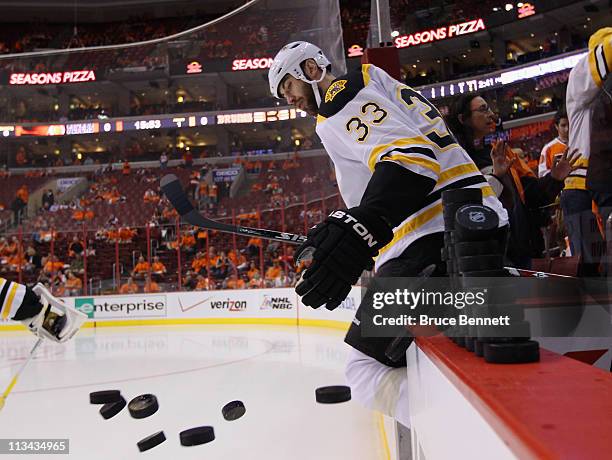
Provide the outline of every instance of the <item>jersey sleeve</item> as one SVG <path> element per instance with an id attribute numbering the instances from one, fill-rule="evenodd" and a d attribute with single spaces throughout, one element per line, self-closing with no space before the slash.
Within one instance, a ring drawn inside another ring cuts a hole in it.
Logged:
<path id="1" fill-rule="evenodd" d="M 604 81 L 612 69 L 612 28 L 608 34 L 594 34 L 589 43 L 589 52 L 579 60 L 570 73 L 567 90 L 567 96 L 568 111 L 571 106 L 577 109 L 590 104 L 597 95 Z"/>
<path id="2" fill-rule="evenodd" d="M 538 177 L 543 177 L 550 172 L 551 168 L 549 150 L 548 144 L 543 147 L 541 153 L 538 166 Z"/>

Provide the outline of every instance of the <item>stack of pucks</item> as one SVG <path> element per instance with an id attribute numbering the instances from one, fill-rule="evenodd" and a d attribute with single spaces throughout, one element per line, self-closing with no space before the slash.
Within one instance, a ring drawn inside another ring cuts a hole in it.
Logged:
<path id="1" fill-rule="evenodd" d="M 202 426 L 185 430 L 180 433 L 180 441 L 181 445 L 186 446 L 194 446 L 204 444 L 213 441 L 215 438 L 214 430 L 212 426 Z"/>
<path id="2" fill-rule="evenodd" d="M 222 414 L 225 420 L 230 421 L 236 420 L 244 415 L 246 411 L 243 401 L 235 400 L 237 401 L 232 401 L 226 404 L 222 409 Z"/>
<path id="3" fill-rule="evenodd" d="M 128 409 L 130 414 L 133 418 L 140 419 L 148 417 L 156 413 L 159 408 L 159 405 L 156 397 L 152 394 L 144 394 L 136 397 L 131 400 L 128 405 Z"/>
<path id="4" fill-rule="evenodd" d="M 99 412 L 104 419 L 110 419 L 119 413 L 126 405 L 126 400 L 121 395 L 119 390 L 104 390 L 90 393 L 90 404 L 103 404 Z"/>
<path id="5" fill-rule="evenodd" d="M 351 400 L 351 389 L 347 386 L 340 385 L 336 386 L 330 386 L 320 387 L 315 390 L 315 395 L 317 403 L 326 404 L 332 404 L 345 402 Z"/>

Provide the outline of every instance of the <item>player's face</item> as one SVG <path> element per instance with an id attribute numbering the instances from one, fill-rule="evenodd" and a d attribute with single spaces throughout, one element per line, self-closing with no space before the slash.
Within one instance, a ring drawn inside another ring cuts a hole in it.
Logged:
<path id="1" fill-rule="evenodd" d="M 317 116 L 318 112 L 315 97 L 311 85 L 290 75 L 288 75 L 281 84 L 279 93 L 286 99 L 288 104 L 306 112 L 307 113 L 312 116 Z"/>
<path id="2" fill-rule="evenodd" d="M 569 123 L 567 118 L 561 118 L 559 122 L 556 126 L 558 133 L 559 137 L 563 140 L 567 140 L 569 135 Z"/>
<path id="3" fill-rule="evenodd" d="M 496 123 L 496 117 L 486 101 L 481 97 L 475 97 L 470 104 L 471 115 L 469 121 L 471 126 L 474 131 L 476 137 L 482 137 L 495 131 Z"/>

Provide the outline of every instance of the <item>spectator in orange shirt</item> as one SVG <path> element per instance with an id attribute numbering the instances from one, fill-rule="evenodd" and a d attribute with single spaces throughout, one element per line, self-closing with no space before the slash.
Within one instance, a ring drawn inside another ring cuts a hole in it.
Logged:
<path id="1" fill-rule="evenodd" d="M 133 229 L 131 229 L 127 227 L 121 227 L 118 232 L 118 236 L 120 244 L 121 243 L 131 243 L 137 232 Z"/>
<path id="2" fill-rule="evenodd" d="M 207 259 L 204 253 L 202 252 L 198 252 L 192 262 L 191 266 L 194 271 L 195 272 L 199 274 L 207 274 L 206 269 L 208 264 Z"/>
<path id="3" fill-rule="evenodd" d="M 125 160 L 124 161 L 122 167 L 122 174 L 125 175 L 130 175 L 131 171 L 131 167 L 130 164 L 127 159 Z"/>
<path id="4" fill-rule="evenodd" d="M 29 191 L 27 185 L 24 184 L 17 190 L 16 195 L 18 197 L 27 205 L 29 198 Z"/>
<path id="5" fill-rule="evenodd" d="M 82 287 L 82 280 L 74 275 L 72 272 L 68 271 L 67 274 L 67 279 L 65 283 L 66 295 L 71 296 L 77 296 L 81 295 Z"/>
<path id="6" fill-rule="evenodd" d="M 148 280 L 145 284 L 143 291 L 146 293 L 156 293 L 161 292 L 161 288 L 160 287 L 156 282 L 152 280 Z"/>
<path id="7" fill-rule="evenodd" d="M 145 203 L 155 203 L 159 202 L 160 198 L 152 189 L 147 189 L 144 194 L 143 199 Z"/>
<path id="8" fill-rule="evenodd" d="M 131 275 L 135 278 L 142 278 L 148 273 L 149 269 L 149 263 L 145 260 L 143 256 L 140 256 L 137 264 L 134 268 Z"/>
<path id="9" fill-rule="evenodd" d="M 151 268 L 152 273 L 156 275 L 165 275 L 167 271 L 166 267 L 165 266 L 160 260 L 158 256 L 155 256 Z"/>
<path id="10" fill-rule="evenodd" d="M 58 272 L 62 270 L 64 266 L 64 263 L 59 261 L 57 257 L 58 256 L 52 255 L 54 256 L 49 256 L 49 257 L 43 268 L 43 272 L 47 273 L 48 274 L 53 274 Z"/>
<path id="11" fill-rule="evenodd" d="M 256 275 L 260 275 L 259 269 L 256 266 L 254 262 L 251 262 L 248 270 L 246 274 L 250 281 Z"/>
<path id="12" fill-rule="evenodd" d="M 191 252 L 195 250 L 196 242 L 194 235 L 190 232 L 186 232 L 188 233 L 183 234 L 181 238 L 180 246 L 184 249 L 189 252 Z"/>
<path id="13" fill-rule="evenodd" d="M 201 275 L 198 275 L 197 279 L 197 283 L 195 287 L 195 290 L 199 291 L 206 290 L 210 290 L 211 288 L 212 283 L 211 283 L 210 279 L 207 278 Z"/>
<path id="14" fill-rule="evenodd" d="M 275 282 L 281 278 L 282 270 L 280 266 L 280 264 L 278 260 L 274 260 L 273 264 L 266 272 L 266 281 L 270 281 L 274 283 Z"/>
<path id="15" fill-rule="evenodd" d="M 139 292 L 139 288 L 132 277 L 129 277 L 126 283 L 122 285 L 120 289 L 119 288 L 119 293 L 124 294 L 135 294 Z"/>
<path id="16" fill-rule="evenodd" d="M 229 279 L 226 280 L 225 284 L 225 288 L 228 289 L 245 289 L 246 285 L 243 279 L 237 277 L 236 273 L 232 273 L 232 274 Z"/>

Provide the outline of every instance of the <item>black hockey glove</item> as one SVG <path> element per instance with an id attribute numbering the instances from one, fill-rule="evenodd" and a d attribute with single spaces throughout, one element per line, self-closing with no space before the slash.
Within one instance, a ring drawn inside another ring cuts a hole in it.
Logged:
<path id="1" fill-rule="evenodd" d="M 364 270 L 372 270 L 374 266 L 373 257 L 378 256 L 378 251 L 392 240 L 393 232 L 390 226 L 381 218 L 365 207 L 355 207 L 350 209 L 333 211 L 323 222 L 315 226 L 307 235 L 307 240 L 296 250 L 295 259 L 298 264 L 304 259 L 312 257 L 311 265 L 306 269 L 296 287 L 297 294 L 301 296 L 303 304 L 317 308 L 325 303 L 327 309 L 332 310 L 339 306 L 349 293 L 352 285 L 355 284 Z"/>

